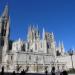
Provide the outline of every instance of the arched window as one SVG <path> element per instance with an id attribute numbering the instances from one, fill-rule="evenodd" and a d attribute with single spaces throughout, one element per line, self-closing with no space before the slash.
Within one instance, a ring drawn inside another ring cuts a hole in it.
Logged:
<path id="1" fill-rule="evenodd" d="M 56 55 L 59 56 L 62 54 L 58 51 L 56 51 Z"/>
<path id="2" fill-rule="evenodd" d="M 29 41 L 28 44 L 27 49 L 29 49 Z"/>
<path id="3" fill-rule="evenodd" d="M 23 43 L 22 50 L 23 51 L 25 51 L 25 45 Z"/>
<path id="4" fill-rule="evenodd" d="M 50 45 L 49 47 L 49 43 L 47 43 L 47 49 L 49 49 Z"/>
<path id="5" fill-rule="evenodd" d="M 35 42 L 35 50 L 37 50 L 37 44 Z"/>
<path id="6" fill-rule="evenodd" d="M 1 46 L 4 46 L 4 40 L 5 39 L 1 38 Z"/>
<path id="7" fill-rule="evenodd" d="M 29 55 L 29 60 L 31 60 L 31 55 Z"/>
<path id="8" fill-rule="evenodd" d="M 30 52 L 33 52 L 33 49 L 30 49 Z"/>
<path id="9" fill-rule="evenodd" d="M 11 56 L 11 61 L 13 58 L 13 56 Z"/>

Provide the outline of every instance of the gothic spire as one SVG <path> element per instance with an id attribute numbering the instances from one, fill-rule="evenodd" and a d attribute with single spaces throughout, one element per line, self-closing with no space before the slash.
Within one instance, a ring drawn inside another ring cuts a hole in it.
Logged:
<path id="1" fill-rule="evenodd" d="M 52 40 L 54 40 L 54 35 L 52 31 Z"/>
<path id="2" fill-rule="evenodd" d="M 45 38 L 45 30 L 43 26 L 43 30 L 42 37 L 44 41 Z"/>
<path id="3" fill-rule="evenodd" d="M 61 47 L 61 52 L 65 53 L 64 52 L 64 45 L 62 40 Z"/>
<path id="4" fill-rule="evenodd" d="M 31 30 L 31 23 L 28 28 L 27 40 L 28 40 L 29 42 L 30 38 L 31 32 L 30 34 Z"/>
<path id="5" fill-rule="evenodd" d="M 61 52 L 61 43 L 59 39 L 58 47 L 60 54 Z"/>
<path id="6" fill-rule="evenodd" d="M 8 5 L 6 5 L 3 12 L 2 17 L 8 17 Z"/>

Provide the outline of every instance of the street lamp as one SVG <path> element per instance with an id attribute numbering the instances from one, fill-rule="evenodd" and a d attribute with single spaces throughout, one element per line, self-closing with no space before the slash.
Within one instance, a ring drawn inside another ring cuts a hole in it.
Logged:
<path id="1" fill-rule="evenodd" d="M 71 57 L 72 67 L 72 69 L 74 69 L 73 64 L 73 59 L 72 58 L 73 54 L 73 50 L 71 48 L 68 52 Z"/>

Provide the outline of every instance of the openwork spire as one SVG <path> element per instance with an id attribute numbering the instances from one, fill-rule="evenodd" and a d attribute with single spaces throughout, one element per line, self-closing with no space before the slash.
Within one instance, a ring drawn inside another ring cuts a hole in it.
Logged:
<path id="1" fill-rule="evenodd" d="M 61 47 L 61 52 L 65 53 L 64 52 L 64 45 L 62 40 Z"/>
<path id="2" fill-rule="evenodd" d="M 2 15 L 2 17 L 8 17 L 8 5 L 6 5 L 4 9 L 4 11 Z"/>
<path id="3" fill-rule="evenodd" d="M 44 41 L 45 38 L 45 30 L 43 26 L 43 30 L 42 37 Z"/>

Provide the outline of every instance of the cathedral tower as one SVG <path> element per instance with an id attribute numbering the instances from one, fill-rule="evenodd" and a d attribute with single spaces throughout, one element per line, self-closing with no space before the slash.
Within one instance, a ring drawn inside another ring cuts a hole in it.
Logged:
<path id="1" fill-rule="evenodd" d="M 6 5 L 4 9 L 4 11 L 1 17 L 0 18 L 0 63 L 2 61 L 2 57 L 4 57 L 4 56 L 6 53 L 8 49 L 8 45 L 9 35 L 9 19 L 8 10 L 8 6 Z M 5 58 L 3 58 L 3 59 L 4 59 Z"/>
<path id="2" fill-rule="evenodd" d="M 38 25 L 36 29 L 34 26 L 30 26 L 28 29 L 28 37 L 27 35 L 28 42 L 32 42 L 36 40 L 40 39 L 40 34 L 38 29 Z"/>
<path id="3" fill-rule="evenodd" d="M 56 53 L 55 48 L 55 43 L 54 36 L 53 32 L 51 33 L 46 32 L 45 35 L 45 36 L 47 43 L 47 53 L 51 54 L 55 56 Z"/>
<path id="4" fill-rule="evenodd" d="M 63 55 L 65 51 L 63 42 L 62 40 L 61 47 L 61 55 Z"/>

